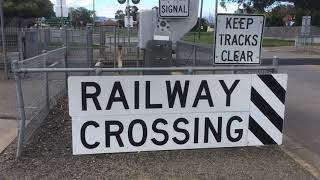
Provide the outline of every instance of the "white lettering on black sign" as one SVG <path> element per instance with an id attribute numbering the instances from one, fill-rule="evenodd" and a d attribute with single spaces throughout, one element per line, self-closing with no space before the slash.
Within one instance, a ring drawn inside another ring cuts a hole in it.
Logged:
<path id="1" fill-rule="evenodd" d="M 215 59 L 214 57 L 215 64 L 260 64 L 260 57 L 261 51 L 262 37 L 264 25 L 264 21 L 265 17 L 262 15 L 245 15 L 223 14 L 218 14 L 215 35 Z"/>
<path id="2" fill-rule="evenodd" d="M 189 15 L 189 0 L 159 0 L 159 12 L 161 17 L 188 17 Z"/>

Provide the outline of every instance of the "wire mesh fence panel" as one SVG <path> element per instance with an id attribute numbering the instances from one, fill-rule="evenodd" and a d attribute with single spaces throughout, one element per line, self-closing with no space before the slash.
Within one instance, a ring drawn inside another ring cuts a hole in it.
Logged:
<path id="1" fill-rule="evenodd" d="M 298 36 L 296 39 L 295 46 L 298 51 L 301 51 L 311 53 L 320 53 L 320 35 L 317 36 L 313 35 L 311 36 Z"/>
<path id="2" fill-rule="evenodd" d="M 47 115 L 51 107 L 56 104 L 57 98 L 61 96 L 65 92 L 66 86 L 66 73 L 49 73 L 43 72 L 41 73 L 24 73 L 20 75 L 22 81 L 21 85 L 24 102 L 26 118 L 26 126 L 25 130 L 26 134 L 26 141 L 30 138 L 35 129 L 38 128 Z M 65 59 L 66 48 L 60 48 L 55 50 L 42 54 L 38 56 L 21 61 L 18 61 L 17 68 L 65 68 Z"/>
<path id="3" fill-rule="evenodd" d="M 178 41 L 180 42 L 177 42 L 176 57 L 176 65 L 179 66 L 203 66 L 212 65 L 213 63 L 213 46 L 207 45 L 199 45 L 190 43 L 182 42 Z"/>

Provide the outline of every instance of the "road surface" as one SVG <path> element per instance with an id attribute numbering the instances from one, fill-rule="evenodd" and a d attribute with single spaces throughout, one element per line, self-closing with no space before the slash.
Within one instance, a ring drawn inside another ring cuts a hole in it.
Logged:
<path id="1" fill-rule="evenodd" d="M 284 127 L 285 135 L 289 138 L 285 138 L 284 143 L 291 150 L 296 152 L 302 159 L 316 167 L 320 172 L 320 100 L 320 66 L 285 66 L 280 68 L 280 73 L 288 73 L 289 77 L 288 84 L 288 90 L 286 106 L 285 129 Z"/>

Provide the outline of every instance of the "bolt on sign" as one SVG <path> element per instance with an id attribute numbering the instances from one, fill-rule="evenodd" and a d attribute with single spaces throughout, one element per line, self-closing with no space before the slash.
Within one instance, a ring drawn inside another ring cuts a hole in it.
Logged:
<path id="1" fill-rule="evenodd" d="M 287 75 L 281 74 L 273 75 L 199 75 L 195 76 L 185 75 L 159 76 L 110 76 L 70 77 L 68 81 L 69 89 L 69 113 L 72 118 L 72 127 L 73 155 L 86 154 L 131 152 L 186 149 L 252 146 L 271 144 L 281 144 L 287 83 Z"/>
<path id="2" fill-rule="evenodd" d="M 189 17 L 189 0 L 159 0 L 159 11 L 160 17 L 178 18 L 179 17 Z"/>
<path id="3" fill-rule="evenodd" d="M 261 50 L 263 37 L 263 33 L 265 21 L 265 15 L 258 15 L 218 14 L 217 18 L 215 35 L 214 58 L 214 63 L 217 64 L 247 65 L 248 64 L 261 64 Z"/>

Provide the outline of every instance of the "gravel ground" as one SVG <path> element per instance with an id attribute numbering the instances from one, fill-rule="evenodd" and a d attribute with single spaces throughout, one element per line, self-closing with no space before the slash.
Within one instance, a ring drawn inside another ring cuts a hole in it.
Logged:
<path id="1" fill-rule="evenodd" d="M 37 131 L 31 141 L 26 147 L 23 153 L 23 157 L 19 161 L 15 161 L 15 157 L 16 143 L 11 144 L 0 156 L 0 179 L 89 179 L 197 179 L 291 179 L 315 179 L 312 175 L 305 170 L 276 146 L 263 147 L 257 148 L 231 148 L 215 149 L 149 152 L 118 154 L 86 155 L 84 156 L 72 156 L 71 141 L 71 122 L 68 114 L 66 100 L 62 99 Z"/>

